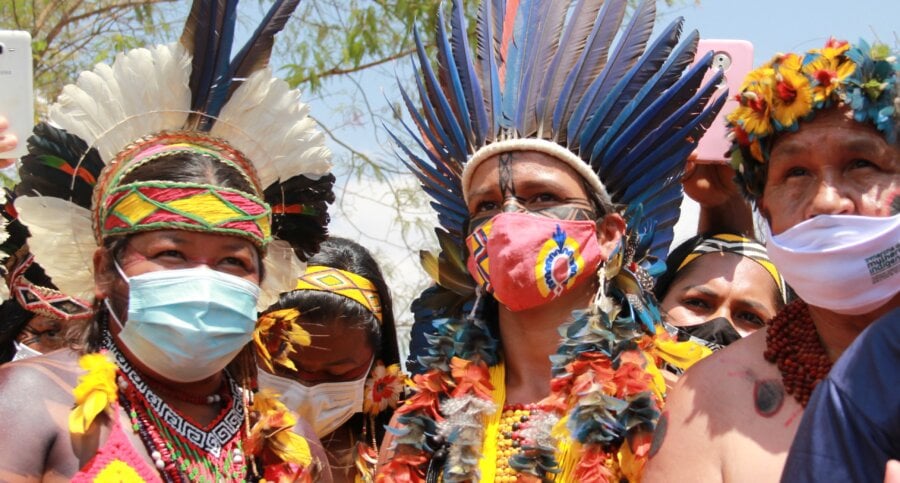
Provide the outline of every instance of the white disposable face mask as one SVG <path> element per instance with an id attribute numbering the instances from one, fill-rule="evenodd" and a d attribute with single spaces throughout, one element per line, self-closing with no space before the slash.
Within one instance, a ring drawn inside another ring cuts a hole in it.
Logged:
<path id="1" fill-rule="evenodd" d="M 16 361 L 42 355 L 43 354 L 30 347 L 17 341 L 14 341 L 14 345 L 16 349 L 16 351 L 11 361 Z"/>
<path id="2" fill-rule="evenodd" d="M 820 215 L 803 222 L 777 235 L 769 235 L 767 245 L 768 255 L 788 283 L 806 303 L 841 314 L 856 315 L 868 313 L 882 306 L 894 297 L 900 288 L 900 214 L 889 217 L 870 217 L 850 215 Z"/>
<path id="3" fill-rule="evenodd" d="M 258 382 L 261 389 L 269 389 L 279 394 L 282 402 L 312 426 L 317 436 L 321 438 L 333 432 L 350 419 L 354 414 L 363 411 L 364 393 L 367 374 L 356 380 L 343 382 L 323 383 L 312 386 L 306 386 L 292 379 L 271 374 L 261 369 L 258 372 Z"/>

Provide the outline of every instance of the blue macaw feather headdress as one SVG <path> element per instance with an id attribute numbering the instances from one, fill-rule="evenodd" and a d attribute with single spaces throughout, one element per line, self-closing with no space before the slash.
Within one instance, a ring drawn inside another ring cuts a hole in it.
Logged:
<path id="1" fill-rule="evenodd" d="M 651 40 L 656 11 L 653 0 L 643 0 L 625 23 L 626 0 L 484 0 L 479 8 L 475 50 L 470 49 L 461 0 L 452 0 L 449 29 L 441 12 L 436 36 L 437 66 L 433 69 L 421 39 L 415 34 L 418 106 L 407 91 L 401 93 L 413 121 L 403 126 L 413 141 L 406 145 L 393 133 L 408 167 L 416 174 L 438 213 L 440 256 L 422 253 L 423 266 L 436 282 L 413 303 L 415 318 L 409 370 L 452 382 L 459 359 L 476 367 L 501 367 L 497 341 L 486 322 L 494 304 L 472 304 L 476 284 L 466 269 L 465 233 L 469 217 L 465 197 L 472 174 L 481 162 L 505 151 L 537 151 L 554 157 L 577 171 L 599 199 L 623 206 L 628 228 L 623 246 L 610 256 L 601 276 L 601 290 L 590 309 L 573 313 L 573 319 L 560 327 L 562 342 L 550 360 L 554 378 L 567 378 L 569 364 L 587 353 L 618 365 L 623 354 L 636 351 L 645 334 L 654 334 L 662 320 L 648 288 L 668 249 L 682 196 L 680 180 L 683 164 L 725 101 L 724 95 L 713 100 L 722 74 L 701 85 L 712 58 L 712 51 L 695 62 L 698 34 L 694 31 L 679 43 L 682 21 L 676 20 Z M 472 428 L 491 412 L 491 404 L 461 406 L 471 394 L 458 395 L 440 394 L 440 405 L 430 400 L 432 388 L 411 397 L 411 406 L 421 403 L 425 409 L 402 411 L 394 443 L 424 455 L 428 468 L 414 460 L 392 462 L 385 471 L 410 471 L 431 481 L 439 471 L 444 481 L 490 481 L 490 476 L 479 475 L 482 435 Z M 629 438 L 653 429 L 659 414 L 657 395 L 647 390 L 627 398 L 566 397 L 569 439 L 580 445 L 577 454 L 608 452 L 613 456 Z M 509 468 L 547 480 L 552 472 L 565 482 L 578 479 L 565 469 L 579 466 L 557 460 L 555 443 L 533 448 L 508 458 Z M 541 424 L 548 435 L 555 431 L 552 417 Z M 433 416 L 439 409 L 445 420 Z"/>
<path id="2" fill-rule="evenodd" d="M 584 178 L 600 198 L 625 206 L 630 231 L 638 241 L 634 260 L 663 259 L 670 245 L 682 195 L 680 177 L 684 162 L 725 101 L 724 94 L 712 101 L 721 77 L 718 72 L 706 85 L 700 85 L 713 57 L 711 51 L 694 63 L 698 36 L 695 30 L 679 43 L 683 20 L 677 19 L 651 40 L 656 11 L 654 0 L 642 0 L 622 30 L 627 2 L 623 0 L 488 0 L 481 3 L 476 27 L 477 45 L 471 50 L 461 0 L 453 0 L 449 28 L 441 11 L 436 35 L 437 67 L 433 69 L 420 36 L 415 34 L 417 66 L 416 88 L 421 106 L 404 90 L 402 96 L 413 122 L 403 126 L 414 142 L 406 144 L 393 134 L 408 167 L 416 174 L 438 214 L 441 227 L 436 229 L 443 253 L 441 260 L 423 253 L 423 265 L 438 283 L 461 294 L 471 294 L 473 285 L 465 274 L 463 245 L 468 214 L 464 196 L 471 174 L 482 161 L 505 151 L 541 151 L 567 163 Z"/>

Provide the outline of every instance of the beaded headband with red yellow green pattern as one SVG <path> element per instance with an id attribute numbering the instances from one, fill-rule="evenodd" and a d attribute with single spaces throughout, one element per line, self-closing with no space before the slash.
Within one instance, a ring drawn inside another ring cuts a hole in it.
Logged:
<path id="1" fill-rule="evenodd" d="M 271 211 L 266 203 L 258 198 L 241 191 L 204 184 L 168 182 L 138 182 L 124 185 L 108 191 L 99 216 L 101 222 L 98 238 L 102 240 L 109 236 L 135 233 L 149 230 L 176 229 L 214 233 L 248 238 L 261 248 L 271 239 Z"/>
<path id="2" fill-rule="evenodd" d="M 296 290 L 308 290 L 329 292 L 346 297 L 359 303 L 371 312 L 380 323 L 382 319 L 382 307 L 376 286 L 369 280 L 355 273 L 331 267 L 314 265 L 308 267 L 305 273 L 297 280 Z"/>
<path id="3" fill-rule="evenodd" d="M 240 190 L 218 187 L 207 184 L 164 181 L 140 182 L 119 185 L 122 179 L 137 168 L 156 159 L 179 154 L 208 156 L 233 167 L 260 193 L 260 185 L 255 170 L 242 154 L 223 141 L 198 132 L 178 131 L 160 133 L 141 140 L 123 150 L 102 174 L 98 184 L 107 188 L 95 190 L 95 237 L 99 244 L 107 236 L 131 234 L 144 231 L 166 229 L 179 229 L 237 236 L 249 239 L 258 247 L 263 248 L 271 238 L 271 209 L 260 197 Z"/>

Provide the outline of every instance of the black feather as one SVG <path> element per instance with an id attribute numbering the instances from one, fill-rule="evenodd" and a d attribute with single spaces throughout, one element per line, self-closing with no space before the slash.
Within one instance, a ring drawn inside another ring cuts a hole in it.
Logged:
<path id="1" fill-rule="evenodd" d="M 37 124 L 27 142 L 29 153 L 22 158 L 22 164 L 19 171 L 21 181 L 15 189 L 17 195 L 31 195 L 52 196 L 71 201 L 84 208 L 91 208 L 93 188 L 104 165 L 96 149 L 90 149 L 82 139 L 63 130 L 42 122 Z"/>
<path id="2" fill-rule="evenodd" d="M 328 236 L 327 225 L 330 219 L 328 212 L 328 205 L 334 202 L 333 186 L 336 178 L 330 173 L 317 179 L 313 179 L 299 175 L 282 182 L 275 182 L 264 190 L 264 199 L 272 206 L 273 212 L 272 233 L 274 237 L 289 242 L 300 260 L 304 261 L 317 252 L 320 244 Z"/>

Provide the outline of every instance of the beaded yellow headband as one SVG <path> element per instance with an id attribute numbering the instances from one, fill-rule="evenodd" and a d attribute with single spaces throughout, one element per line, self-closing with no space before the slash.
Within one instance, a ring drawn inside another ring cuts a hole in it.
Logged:
<path id="1" fill-rule="evenodd" d="M 374 315 L 378 321 L 382 323 L 382 307 L 376 286 L 369 280 L 357 274 L 331 267 L 314 265 L 308 267 L 305 273 L 298 280 L 295 290 L 309 290 L 329 292 L 340 295 L 360 303 Z"/>
<path id="2" fill-rule="evenodd" d="M 140 141 L 122 151 L 117 158 L 102 174 L 95 193 L 95 236 L 99 244 L 106 236 L 128 234 L 151 230 L 178 229 L 216 233 L 247 238 L 262 249 L 271 240 L 271 210 L 266 202 L 251 193 L 198 183 L 155 181 L 120 184 L 121 180 L 136 168 L 161 157 L 180 154 L 197 154 L 211 157 L 236 169 L 260 193 L 260 184 L 255 170 L 242 154 L 223 141 L 201 133 L 177 131 L 160 133 Z"/>

